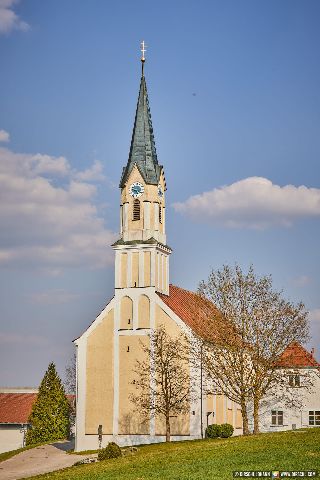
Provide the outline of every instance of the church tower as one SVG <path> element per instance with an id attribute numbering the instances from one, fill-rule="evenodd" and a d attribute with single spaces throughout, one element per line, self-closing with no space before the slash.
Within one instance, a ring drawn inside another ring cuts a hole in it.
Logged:
<path id="1" fill-rule="evenodd" d="M 171 250 L 166 244 L 165 215 L 165 197 L 166 185 L 163 167 L 158 163 L 144 71 L 144 46 L 143 44 L 142 71 L 139 93 L 128 161 L 123 170 L 120 182 L 121 195 L 120 214 L 120 239 L 112 245 L 115 251 L 115 289 L 149 288 L 160 293 L 169 295 L 169 257 Z"/>
<path id="2" fill-rule="evenodd" d="M 113 297 L 98 316 L 74 342 L 77 348 L 77 381 L 76 451 L 93 450 L 112 441 L 122 446 L 166 441 L 166 425 L 163 417 L 152 414 L 144 416 L 131 401 L 132 395 L 136 393 L 136 375 L 135 370 L 137 362 L 145 361 L 149 366 L 150 386 L 154 378 L 153 358 L 147 356 L 142 346 L 150 347 L 150 335 L 161 326 L 172 338 L 184 335 L 200 337 L 213 330 L 212 320 L 208 326 L 208 302 L 204 302 L 203 309 L 199 304 L 199 296 L 169 283 L 169 257 L 172 250 L 166 245 L 165 212 L 166 207 L 165 200 L 166 184 L 163 167 L 158 163 L 144 72 L 144 41 L 142 47 L 142 72 L 137 106 L 128 161 L 123 170 L 120 181 L 121 196 L 120 207 L 120 237 L 113 245 L 115 252 L 115 289 Z M 231 411 L 220 394 L 206 399 L 199 393 L 195 399 L 190 397 L 190 409 L 170 419 L 172 438 L 176 440 L 196 439 L 202 436 L 204 423 L 209 421 L 204 412 L 216 412 L 215 419 L 220 423 L 230 422 L 238 413 L 234 406 Z M 199 376 L 191 363 L 187 371 L 198 380 Z M 212 316 L 216 315 L 216 308 L 212 305 Z M 224 406 L 219 415 L 218 408 L 220 404 Z M 195 307 L 200 314 L 194 315 Z"/>

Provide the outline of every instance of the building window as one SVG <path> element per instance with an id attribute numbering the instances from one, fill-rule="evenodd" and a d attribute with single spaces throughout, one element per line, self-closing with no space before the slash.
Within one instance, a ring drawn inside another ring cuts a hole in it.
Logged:
<path id="1" fill-rule="evenodd" d="M 159 223 L 162 223 L 162 208 L 160 204 L 159 205 Z"/>
<path id="2" fill-rule="evenodd" d="M 316 411 L 309 411 L 309 425 L 312 426 L 319 426 L 320 424 L 320 410 Z"/>
<path id="3" fill-rule="evenodd" d="M 283 424 L 283 411 L 278 410 L 275 410 L 271 411 L 271 424 L 275 426 L 282 426 Z"/>
<path id="4" fill-rule="evenodd" d="M 136 198 L 133 202 L 133 221 L 141 220 L 140 219 L 140 201 L 137 199 Z"/>
<path id="5" fill-rule="evenodd" d="M 300 375 L 298 374 L 290 374 L 289 377 L 289 385 L 292 387 L 300 387 Z"/>

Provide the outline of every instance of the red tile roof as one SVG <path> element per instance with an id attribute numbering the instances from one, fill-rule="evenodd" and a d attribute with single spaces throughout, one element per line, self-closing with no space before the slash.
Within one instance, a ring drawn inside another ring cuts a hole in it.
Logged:
<path id="1" fill-rule="evenodd" d="M 23 424 L 28 423 L 28 419 L 31 412 L 32 406 L 35 401 L 37 397 L 37 393 L 0 393 L 0 423 L 6 423 Z M 66 395 L 71 405 L 73 404 L 76 395 Z"/>
<path id="2" fill-rule="evenodd" d="M 195 293 L 170 284 L 169 287 L 169 295 L 166 295 L 158 293 L 159 296 L 166 305 L 193 330 L 195 334 L 203 338 L 216 341 L 227 331 L 226 326 L 231 324 L 227 320 L 223 318 L 221 314 L 214 304 Z"/>
<path id="3" fill-rule="evenodd" d="M 169 289 L 169 295 L 157 294 L 169 308 L 194 331 L 195 334 L 205 339 L 217 341 L 221 338 L 225 340 L 227 337 L 237 341 L 232 326 L 221 314 L 214 304 L 195 293 L 170 284 Z M 310 367 L 320 367 L 320 365 L 313 356 L 313 355 L 306 350 L 297 342 L 293 342 L 285 350 L 281 356 L 278 365 L 282 367 L 293 367 L 297 368 Z"/>
<path id="4" fill-rule="evenodd" d="M 37 397 L 37 393 L 0 393 L 0 423 L 20 423 L 22 424 L 27 423 L 28 418 L 31 412 L 32 406 L 35 401 Z"/>
<path id="5" fill-rule="evenodd" d="M 278 365 L 284 367 L 302 368 L 307 367 L 320 367 L 320 365 L 311 353 L 310 353 L 297 342 L 292 342 L 284 351 L 281 356 Z"/>

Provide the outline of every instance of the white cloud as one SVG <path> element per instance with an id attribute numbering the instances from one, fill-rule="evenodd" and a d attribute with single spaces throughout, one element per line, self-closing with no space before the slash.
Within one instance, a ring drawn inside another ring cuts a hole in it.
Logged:
<path id="1" fill-rule="evenodd" d="M 316 323 L 320 324 L 320 308 L 316 308 L 318 309 L 314 309 L 309 312 L 309 317 L 311 322 L 316 324 Z"/>
<path id="2" fill-rule="evenodd" d="M 9 133 L 2 129 L 1 131 L 0 129 L 0 142 L 8 142 L 10 141 L 10 137 Z"/>
<path id="3" fill-rule="evenodd" d="M 64 176 L 70 174 L 70 166 L 67 160 L 63 157 L 51 157 L 48 155 L 35 154 L 37 155 L 30 156 L 31 165 L 34 175 L 48 174 Z"/>
<path id="4" fill-rule="evenodd" d="M 96 160 L 92 166 L 92 167 L 83 171 L 78 172 L 75 176 L 76 179 L 82 181 L 100 181 L 105 179 L 105 177 L 102 172 L 103 171 L 103 167 L 100 161 Z"/>
<path id="5" fill-rule="evenodd" d="M 14 5 L 18 3 L 18 0 L 0 0 L 0 34 L 7 34 L 14 30 L 18 30 L 27 31 L 30 27 L 26 22 L 21 20 L 17 14 L 13 10 Z"/>
<path id="6" fill-rule="evenodd" d="M 320 216 L 320 189 L 303 186 L 298 187 L 291 185 L 281 186 L 273 184 L 270 180 L 262 177 L 250 177 L 226 186 L 220 187 L 201 194 L 192 196 L 184 202 L 175 203 L 174 207 L 176 211 L 183 213 L 198 221 L 203 221 L 215 225 L 221 225 L 232 228 L 247 228 L 264 229 L 275 225 L 289 227 L 297 220 L 301 218 Z"/>
<path id="7" fill-rule="evenodd" d="M 320 360 L 320 308 L 315 308 L 317 309 L 314 309 L 309 312 L 310 328 L 311 339 L 309 343 L 309 348 L 315 347 L 315 356 L 318 361 Z"/>
<path id="8" fill-rule="evenodd" d="M 299 287 L 303 287 L 311 283 L 312 280 L 311 277 L 310 277 L 306 275 L 301 275 L 299 276 L 294 278 L 293 280 L 293 284 Z"/>
<path id="9" fill-rule="evenodd" d="M 68 303 L 74 300 L 79 298 L 81 296 L 78 294 L 69 292 L 65 290 L 51 290 L 44 292 L 36 293 L 28 295 L 28 298 L 31 303 L 39 305 L 52 305 L 63 304 Z"/>
<path id="10" fill-rule="evenodd" d="M 36 335 L 27 335 L 15 333 L 0 332 L 0 345 L 2 344 L 3 345 L 7 344 L 12 345 L 21 345 L 21 347 L 25 347 L 27 345 L 37 346 L 46 345 L 48 342 L 46 338 Z"/>
<path id="11" fill-rule="evenodd" d="M 0 265 L 5 266 L 13 265 L 18 266 L 30 265 L 51 272 L 59 272 L 68 267 L 82 267 L 101 268 L 112 260 L 111 250 L 107 248 L 115 239 L 115 234 L 106 228 L 98 206 L 95 202 L 96 186 L 76 179 L 77 172 L 73 171 L 65 158 L 39 154 L 33 155 L 13 152 L 5 148 L 0 148 Z"/>

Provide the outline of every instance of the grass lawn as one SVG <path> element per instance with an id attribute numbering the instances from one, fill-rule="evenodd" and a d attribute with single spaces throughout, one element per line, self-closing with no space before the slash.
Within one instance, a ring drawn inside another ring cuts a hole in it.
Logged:
<path id="1" fill-rule="evenodd" d="M 104 461 L 96 464 L 76 466 L 57 472 L 32 478 L 64 480 L 133 480 L 162 479 L 183 480 L 232 479 L 233 470 L 315 470 L 320 471 L 320 427 L 312 429 L 275 433 L 261 434 L 257 436 L 237 437 L 226 439 L 177 442 L 166 444 L 157 444 L 139 447 L 138 453 L 133 456 Z"/>
<path id="2" fill-rule="evenodd" d="M 0 453 L 0 463 L 14 456 L 27 449 L 28 448 L 22 448 L 14 450 L 13 450 L 6 452 Z"/>

